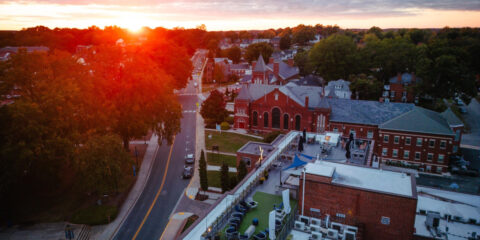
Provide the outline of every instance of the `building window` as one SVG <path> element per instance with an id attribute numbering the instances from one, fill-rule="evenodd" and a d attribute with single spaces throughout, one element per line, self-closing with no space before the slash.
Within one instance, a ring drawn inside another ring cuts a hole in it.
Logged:
<path id="1" fill-rule="evenodd" d="M 420 152 L 415 152 L 415 160 L 420 160 L 421 154 Z"/>
<path id="2" fill-rule="evenodd" d="M 371 130 L 370 129 L 367 133 L 367 138 L 372 139 L 373 137 L 373 131 Z"/>
<path id="3" fill-rule="evenodd" d="M 455 132 L 455 141 L 459 141 L 461 132 L 460 129 L 457 129 Z"/>
<path id="4" fill-rule="evenodd" d="M 300 115 L 297 115 L 295 118 L 295 129 L 298 131 L 300 131 L 301 119 Z"/>
<path id="5" fill-rule="evenodd" d="M 382 156 L 387 156 L 388 152 L 388 148 L 383 148 L 382 151 Z"/>
<path id="6" fill-rule="evenodd" d="M 410 145 L 411 143 L 411 137 L 406 137 L 405 140 L 405 145 Z"/>
<path id="7" fill-rule="evenodd" d="M 403 155 L 404 159 L 409 159 L 409 150 L 404 150 L 404 154 Z"/>
<path id="8" fill-rule="evenodd" d="M 280 110 L 278 108 L 274 108 L 272 111 L 272 128 L 278 128 L 279 130 L 280 126 L 280 115 L 281 117 Z"/>
<path id="9" fill-rule="evenodd" d="M 389 142 L 389 135 L 384 135 L 384 142 L 387 143 Z"/>
<path id="10" fill-rule="evenodd" d="M 443 154 L 439 154 L 437 160 L 438 163 L 443 163 L 444 161 L 444 155 Z"/>
<path id="11" fill-rule="evenodd" d="M 452 151 L 453 153 L 457 153 L 458 149 L 458 146 L 454 145 Z"/>
<path id="12" fill-rule="evenodd" d="M 429 142 L 429 147 L 431 148 L 435 147 L 435 139 L 430 139 Z"/>
<path id="13" fill-rule="evenodd" d="M 417 138 L 416 145 L 417 146 L 422 146 L 422 138 Z"/>
<path id="14" fill-rule="evenodd" d="M 427 156 L 427 161 L 432 162 L 433 158 L 433 153 L 428 153 Z"/>
<path id="15" fill-rule="evenodd" d="M 278 94 L 275 94 L 274 97 L 275 97 L 275 101 L 278 101 Z"/>
<path id="16" fill-rule="evenodd" d="M 253 117 L 252 122 L 253 122 L 253 126 L 257 126 L 258 124 L 258 114 L 255 110 L 253 113 Z"/>
<path id="17" fill-rule="evenodd" d="M 333 132 L 338 132 L 338 128 L 336 127 L 334 127 L 333 130 Z"/>
<path id="18" fill-rule="evenodd" d="M 436 167 L 437 173 L 442 173 L 443 168 L 438 166 Z"/>
<path id="19" fill-rule="evenodd" d="M 289 116 L 288 114 L 284 114 L 283 121 L 284 121 L 283 124 L 284 122 L 283 127 L 284 129 L 288 129 L 289 127 Z"/>
<path id="20" fill-rule="evenodd" d="M 401 137 L 397 136 L 394 136 L 394 143 L 397 144 L 399 143 L 399 138 Z"/>
<path id="21" fill-rule="evenodd" d="M 354 138 L 356 135 L 356 133 L 354 129 L 352 129 L 354 128 L 350 129 L 350 134 L 353 135 Z"/>
<path id="22" fill-rule="evenodd" d="M 398 149 L 393 149 L 392 153 L 392 157 L 398 157 Z"/>
<path id="23" fill-rule="evenodd" d="M 441 149 L 445 149 L 446 147 L 446 141 L 444 140 L 443 139 L 440 143 L 440 147 Z"/>
<path id="24" fill-rule="evenodd" d="M 429 165 L 426 166 L 426 171 L 429 172 L 431 172 L 431 166 Z"/>
<path id="25" fill-rule="evenodd" d="M 268 126 L 268 114 L 266 111 L 264 114 L 264 127 L 267 128 Z"/>

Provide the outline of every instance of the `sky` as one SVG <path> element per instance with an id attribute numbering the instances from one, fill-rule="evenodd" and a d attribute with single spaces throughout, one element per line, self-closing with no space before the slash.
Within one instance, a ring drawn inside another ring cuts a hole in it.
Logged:
<path id="1" fill-rule="evenodd" d="M 480 0 L 332 0 L 185 0 L 15 0 L 0 0 L 0 30 L 14 30 L 41 25 L 52 28 L 59 27 L 65 27 L 86 28 L 93 25 L 101 27 L 115 25 L 135 31 L 144 26 L 173 28 L 174 27 L 194 28 L 204 23 L 208 30 L 246 30 L 291 27 L 301 24 L 310 24 L 337 25 L 343 28 L 369 28 L 374 25 L 383 28 L 441 28 L 445 26 L 454 27 L 480 27 Z"/>

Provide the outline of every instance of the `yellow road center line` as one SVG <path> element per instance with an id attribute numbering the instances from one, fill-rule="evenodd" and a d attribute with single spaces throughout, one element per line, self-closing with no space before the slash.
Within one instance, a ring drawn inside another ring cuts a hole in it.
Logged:
<path id="1" fill-rule="evenodd" d="M 133 240 L 135 240 L 137 237 L 144 224 L 150 213 L 160 194 L 163 188 L 167 174 L 170 160 L 171 158 L 172 153 L 174 144 L 175 142 L 175 136 L 174 136 L 172 144 L 170 150 L 166 165 L 165 171 L 163 176 L 161 185 L 157 192 L 155 197 L 147 212 L 142 221 L 140 225 L 132 239 Z"/>

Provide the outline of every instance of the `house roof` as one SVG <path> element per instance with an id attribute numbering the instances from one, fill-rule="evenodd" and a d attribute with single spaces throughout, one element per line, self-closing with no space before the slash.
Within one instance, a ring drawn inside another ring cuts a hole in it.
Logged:
<path id="1" fill-rule="evenodd" d="M 302 86 L 316 86 L 321 87 L 322 85 L 323 79 L 324 78 L 313 75 L 309 75 L 298 79 L 290 81 L 294 83 L 297 85 Z"/>
<path id="2" fill-rule="evenodd" d="M 436 134 L 443 135 L 454 135 L 448 124 L 447 120 L 443 118 L 441 114 L 436 112 L 419 107 L 415 106 L 413 110 L 405 113 L 388 121 L 384 123 L 379 126 L 380 129 L 405 131 Z"/>
<path id="3" fill-rule="evenodd" d="M 442 117 L 445 118 L 450 126 L 462 126 L 464 125 L 462 121 L 454 114 L 450 108 L 446 108 L 448 109 L 441 113 Z"/>
<path id="4" fill-rule="evenodd" d="M 394 84 L 395 83 L 399 83 L 403 84 L 408 83 L 412 83 L 412 82 L 414 75 L 409 73 L 403 73 L 401 76 L 400 81 L 398 81 L 398 76 L 394 76 L 389 79 L 389 82 Z M 416 82 L 421 81 L 421 78 L 416 77 L 415 80 Z"/>
<path id="5" fill-rule="evenodd" d="M 265 63 L 261 54 L 260 54 L 255 66 L 254 70 L 252 71 L 257 72 L 265 72 L 267 70 L 266 67 Z"/>
<path id="6" fill-rule="evenodd" d="M 278 62 L 279 66 L 279 76 L 283 79 L 287 79 L 299 74 L 299 70 L 298 67 L 293 67 L 289 65 L 282 61 L 280 61 Z M 267 65 L 268 69 L 273 72 L 274 64 L 272 63 Z"/>
<path id="7" fill-rule="evenodd" d="M 230 69 L 233 70 L 248 70 L 249 68 L 249 64 L 247 63 L 241 63 L 237 64 L 230 64 Z"/>
<path id="8" fill-rule="evenodd" d="M 279 86 L 273 85 L 253 84 L 246 84 L 241 87 L 238 97 L 237 95 L 237 99 L 254 101 L 267 94 L 274 90 L 274 89 Z"/>

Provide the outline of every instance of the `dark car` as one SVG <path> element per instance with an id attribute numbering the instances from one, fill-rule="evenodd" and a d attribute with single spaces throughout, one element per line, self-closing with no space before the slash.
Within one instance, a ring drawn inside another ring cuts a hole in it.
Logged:
<path id="1" fill-rule="evenodd" d="M 192 154 L 187 154 L 185 158 L 185 163 L 189 164 L 193 164 L 194 162 L 194 155 Z"/>
<path id="2" fill-rule="evenodd" d="M 187 179 L 192 177 L 193 175 L 193 167 L 189 166 L 184 166 L 184 169 L 182 174 L 182 178 Z"/>

